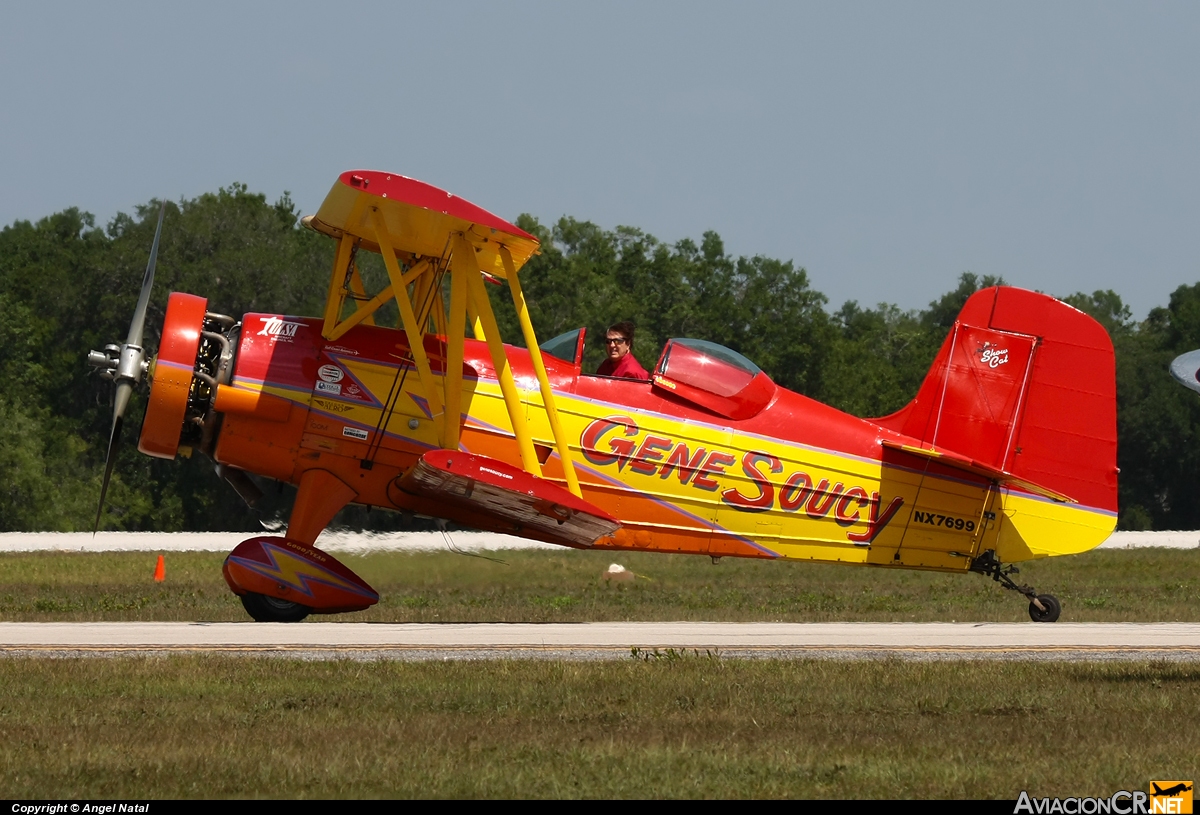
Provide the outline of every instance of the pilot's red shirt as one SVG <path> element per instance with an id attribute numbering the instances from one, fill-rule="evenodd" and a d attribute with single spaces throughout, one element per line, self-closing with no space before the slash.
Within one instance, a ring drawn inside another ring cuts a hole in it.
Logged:
<path id="1" fill-rule="evenodd" d="M 607 376 L 648 381 L 650 378 L 648 373 L 635 358 L 632 353 L 626 353 L 617 363 L 613 363 L 611 359 L 606 358 L 597 369 L 597 374 Z"/>

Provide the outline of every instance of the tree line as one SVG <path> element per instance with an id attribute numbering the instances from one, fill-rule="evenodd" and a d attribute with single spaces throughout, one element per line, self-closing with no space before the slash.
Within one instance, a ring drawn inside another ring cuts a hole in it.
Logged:
<path id="1" fill-rule="evenodd" d="M 669 245 L 634 227 L 605 228 L 566 217 L 549 226 L 523 214 L 516 223 L 542 240 L 542 248 L 521 274 L 533 322 L 542 340 L 584 325 L 593 339 L 618 320 L 632 320 L 638 328 L 633 352 L 648 370 L 669 337 L 695 337 L 715 341 L 751 358 L 779 384 L 862 417 L 887 415 L 912 399 L 962 305 L 974 291 L 1004 281 L 964 272 L 947 292 L 920 311 L 848 301 L 835 310 L 794 263 L 760 256 L 732 258 L 715 231 Z M 92 216 L 73 207 L 33 223 L 22 220 L 0 229 L 0 531 L 90 530 L 103 469 L 111 415 L 111 387 L 85 364 L 86 352 L 123 339 L 138 295 L 159 205 L 150 202 L 100 228 Z M 1200 346 L 1200 287 L 1200 283 L 1179 288 L 1139 323 L 1114 291 L 1057 295 L 1100 321 L 1111 334 L 1117 354 L 1120 527 L 1127 529 L 1200 529 L 1200 399 L 1171 381 L 1166 369 L 1173 356 Z M 147 346 L 156 349 L 168 292 L 183 289 L 209 298 L 209 309 L 237 316 L 248 311 L 321 314 L 335 244 L 300 225 L 296 207 L 286 194 L 274 204 L 240 184 L 168 206 L 147 327 Z M 292 488 L 271 489 L 258 508 L 250 510 L 219 479 L 203 455 L 172 463 L 141 456 L 135 450 L 144 399 L 134 399 L 110 492 L 104 528 L 169 531 L 255 531 L 286 519 Z M 350 507 L 336 521 L 350 527 L 385 529 L 411 523 L 402 516 Z M 505 338 L 521 337 L 507 292 L 489 286 Z M 363 270 L 369 284 L 384 280 L 383 265 L 370 255 Z M 603 352 L 590 341 L 584 365 L 594 370 Z"/>

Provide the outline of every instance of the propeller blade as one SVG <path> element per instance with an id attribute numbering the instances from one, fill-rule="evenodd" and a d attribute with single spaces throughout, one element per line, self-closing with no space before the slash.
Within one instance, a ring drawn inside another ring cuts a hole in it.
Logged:
<path id="1" fill-rule="evenodd" d="M 113 417 L 100 498 L 95 519 L 93 534 L 97 533 L 102 515 L 107 492 L 120 443 L 123 420 L 135 383 L 140 381 L 145 355 L 141 346 L 146 315 L 153 286 L 155 268 L 165 213 L 166 201 L 161 204 L 154 238 L 140 293 L 126 341 L 120 352 L 120 361 L 115 370 L 116 386 L 114 397 Z"/>
<path id="2" fill-rule="evenodd" d="M 154 273 L 165 213 L 166 202 L 162 201 L 155 234 L 140 294 L 131 323 L 126 344 L 140 347 L 142 343 L 144 324 L 154 278 Z"/>
<path id="3" fill-rule="evenodd" d="M 115 435 L 119 424 L 123 419 L 131 396 L 134 388 L 133 384 L 127 381 L 121 381 L 117 383 L 114 396 L 114 406 L 113 413 L 112 434 Z"/>
<path id="4" fill-rule="evenodd" d="M 98 505 L 93 532 L 94 536 L 98 530 L 112 471 L 116 460 L 116 455 L 119 448 L 123 421 L 123 404 L 127 405 L 132 386 L 127 383 L 119 383 L 117 390 L 117 403 L 122 405 L 121 413 L 114 412 L 114 419 L 107 453 L 101 493 Z M 125 395 L 122 401 L 122 391 Z"/>

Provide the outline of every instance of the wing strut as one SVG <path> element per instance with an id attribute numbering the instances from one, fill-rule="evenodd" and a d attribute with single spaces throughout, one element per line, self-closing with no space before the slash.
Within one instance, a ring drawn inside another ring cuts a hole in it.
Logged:
<path id="1" fill-rule="evenodd" d="M 542 473 L 509 363 L 502 344 L 498 327 L 475 256 L 474 248 L 460 232 L 454 236 L 454 247 L 453 262 L 456 267 L 456 274 L 466 274 L 468 293 L 483 327 L 485 337 L 517 441 L 524 471 L 541 478 Z M 452 342 L 462 342 L 456 336 Z"/>
<path id="2" fill-rule="evenodd" d="M 305 218 L 304 224 L 339 241 L 330 281 L 322 335 L 332 342 L 358 324 L 372 324 L 375 311 L 395 299 L 423 395 L 434 422 L 440 447 L 457 452 L 461 445 L 466 330 L 469 324 L 476 339 L 487 344 L 509 417 L 523 469 L 532 477 L 544 477 L 526 409 L 543 409 L 561 464 L 568 491 L 578 498 L 582 496 L 570 449 L 518 277 L 519 268 L 538 250 L 536 237 L 461 199 L 409 178 L 372 171 L 355 171 L 343 174 L 316 215 Z M 483 274 L 507 280 L 540 391 L 542 405 L 518 389 L 483 281 Z M 390 283 L 373 297 L 366 290 L 354 258 L 360 249 L 381 253 Z M 423 340 L 432 325 L 440 343 L 445 337 L 445 371 L 436 377 Z M 449 303 L 445 303 L 437 274 L 449 273 Z M 428 313 L 415 311 L 413 300 L 433 306 Z M 343 317 L 347 300 L 353 300 L 355 309 Z"/>
<path id="3" fill-rule="evenodd" d="M 549 422 L 555 441 L 569 489 L 576 497 L 581 497 L 581 493 L 566 437 L 560 423 L 556 405 L 544 363 L 511 254 L 507 247 L 501 246 L 498 252 L 504 264 L 511 293 L 516 311 L 538 380 L 541 393 Z"/>
<path id="4" fill-rule="evenodd" d="M 404 278 L 391 243 L 382 212 L 376 207 L 371 207 L 372 222 L 375 228 L 375 236 L 391 282 L 394 297 L 399 307 L 404 329 L 408 339 L 410 352 L 414 360 L 437 432 L 439 443 L 444 445 L 445 435 L 445 418 L 442 408 L 441 398 L 435 385 L 429 361 L 424 348 L 423 332 L 418 325 Z M 456 375 L 461 376 L 461 370 Z"/>

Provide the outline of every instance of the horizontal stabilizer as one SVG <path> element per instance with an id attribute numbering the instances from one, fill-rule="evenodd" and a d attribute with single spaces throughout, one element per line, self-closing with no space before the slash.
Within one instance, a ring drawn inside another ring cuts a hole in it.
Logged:
<path id="1" fill-rule="evenodd" d="M 889 440 L 882 440 L 881 444 L 887 448 L 901 451 L 916 456 L 935 461 L 945 466 L 989 478 L 1003 485 L 1009 485 L 1059 502 L 1070 503 L 1079 503 L 1075 499 L 1059 492 L 953 452 L 904 444 Z"/>
<path id="2" fill-rule="evenodd" d="M 492 458 L 452 450 L 434 450 L 426 453 L 401 479 L 400 486 L 405 491 L 450 504 L 537 531 L 537 538 L 573 546 L 591 546 L 597 539 L 611 534 L 620 528 L 620 522 L 598 507 L 574 495 L 559 485 Z"/>

